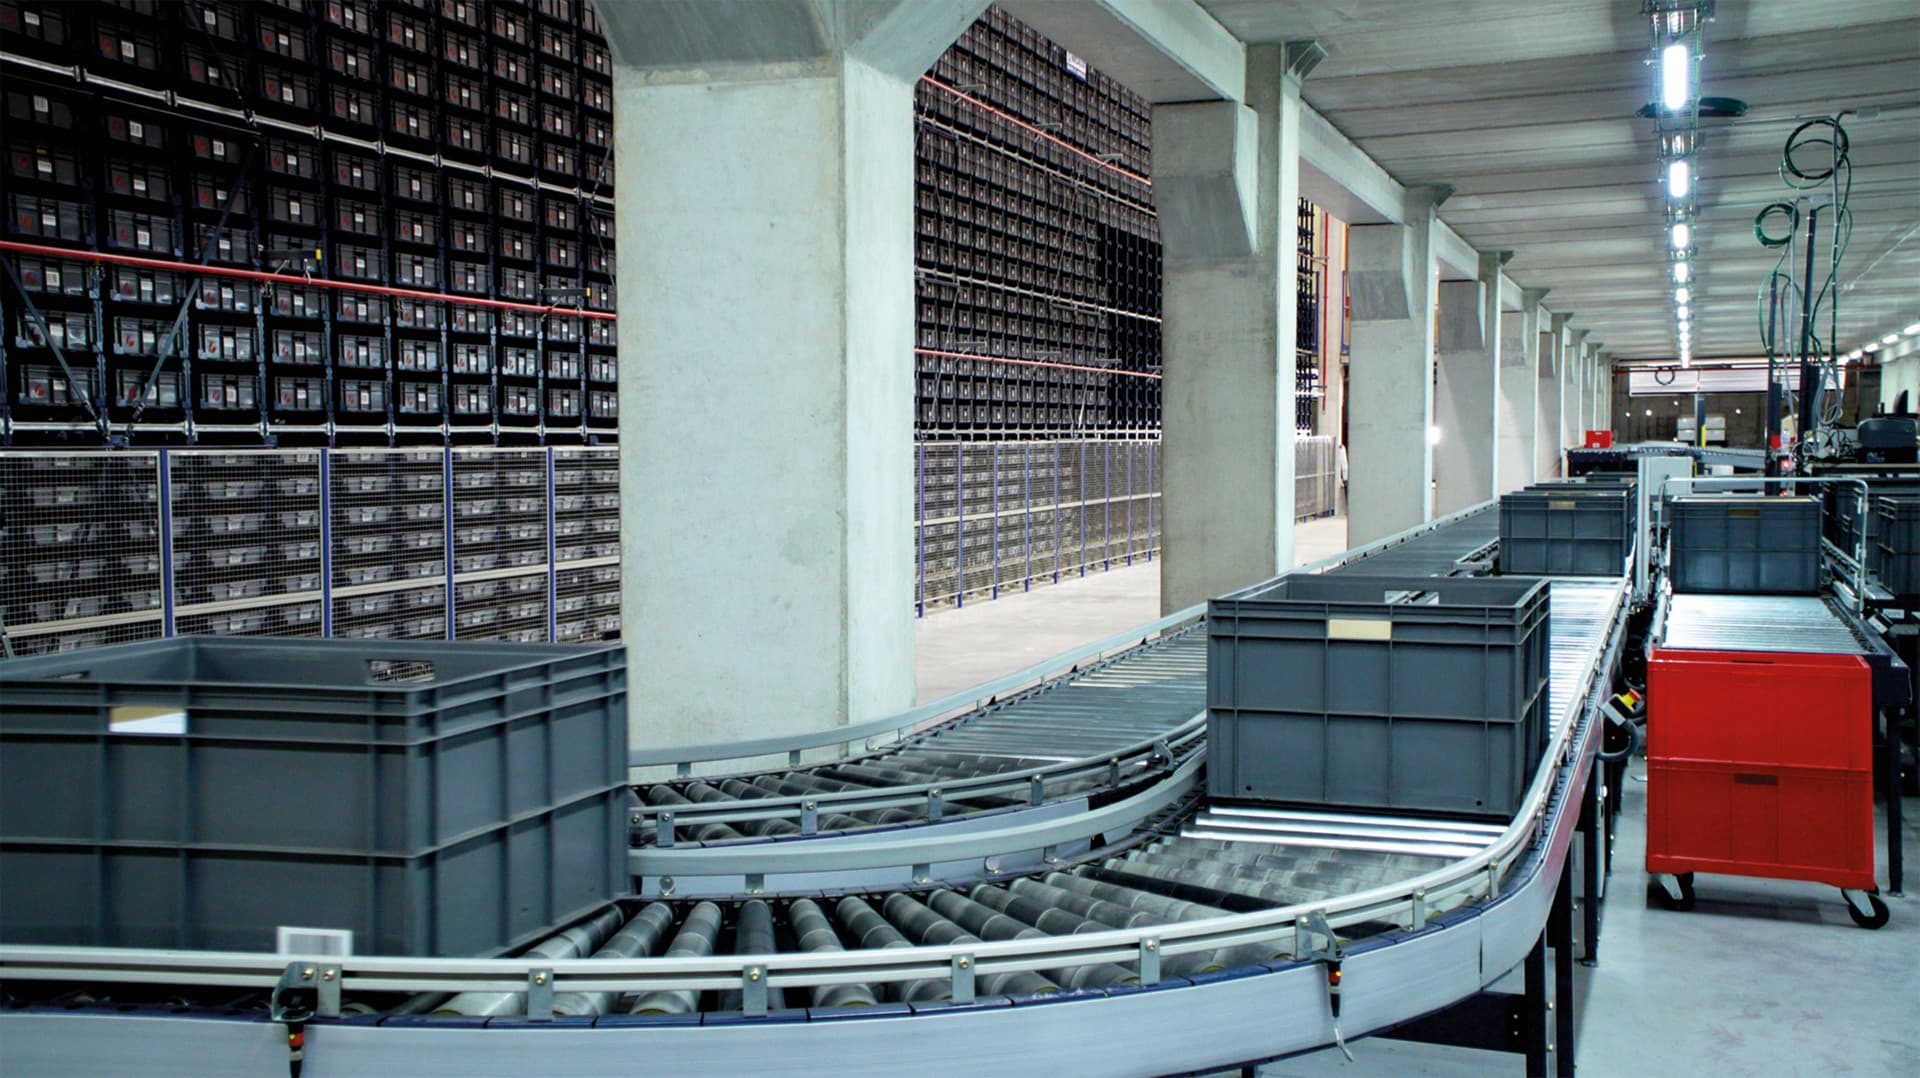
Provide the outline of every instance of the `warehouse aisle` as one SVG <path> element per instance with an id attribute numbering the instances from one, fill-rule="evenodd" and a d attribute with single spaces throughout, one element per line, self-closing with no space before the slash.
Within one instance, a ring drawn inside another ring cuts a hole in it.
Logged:
<path id="1" fill-rule="evenodd" d="M 976 685 L 1095 640 L 1159 618 L 1159 561 L 1154 559 L 1087 574 L 996 599 L 977 599 L 960 608 L 930 613 L 916 622 L 917 700 L 924 703 Z M 1296 525 L 1296 562 L 1302 564 L 1339 553 L 1346 548 L 1346 518 L 1328 517 Z"/>

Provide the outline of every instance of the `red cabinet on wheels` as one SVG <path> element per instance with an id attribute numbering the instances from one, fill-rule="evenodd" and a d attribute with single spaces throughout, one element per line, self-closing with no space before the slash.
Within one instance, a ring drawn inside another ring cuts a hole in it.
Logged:
<path id="1" fill-rule="evenodd" d="M 1864 927 L 1877 928 L 1887 921 L 1887 908 L 1876 894 L 1872 778 L 1872 688 L 1870 667 L 1857 655 L 1728 652 L 1660 648 L 1649 662 L 1647 872 L 1667 876 L 1655 893 L 1670 908 L 1691 908 L 1695 871 L 1827 883 L 1846 891 L 1850 915 Z"/>

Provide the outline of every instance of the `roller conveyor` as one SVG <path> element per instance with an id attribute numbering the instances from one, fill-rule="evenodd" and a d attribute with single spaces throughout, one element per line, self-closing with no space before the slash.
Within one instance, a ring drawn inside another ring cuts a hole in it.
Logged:
<path id="1" fill-rule="evenodd" d="M 1511 968 L 1536 942 L 1585 792 L 1597 674 L 1617 658 L 1623 586 L 1616 581 L 1555 581 L 1552 602 L 1554 747 L 1519 820 L 1508 826 L 1304 811 L 1152 809 L 1138 834 L 1097 836 L 1090 853 L 1061 855 L 1056 866 L 939 873 L 921 884 L 852 893 L 772 887 L 727 898 L 626 901 L 512 960 L 353 959 L 323 966 L 339 975 L 330 1018 L 307 1026 L 308 1074 L 404 1069 L 416 1073 L 629 1073 L 636 1058 L 663 1072 L 898 1071 L 903 1059 L 925 1073 L 1158 1073 L 1264 1058 L 1332 1042 L 1319 955 L 1329 943 L 1344 957 L 1348 988 L 1341 1022 L 1348 1038 L 1445 1006 Z M 16 1004 L 0 1013 L 0 1032 L 29 1060 L 43 1047 L 79 1067 L 68 1023 L 89 1022 L 81 1051 L 155 1050 L 156 1023 L 191 1026 L 192 1059 L 202 1073 L 246 1073 L 284 1049 L 284 1025 L 270 1020 L 272 988 L 291 972 L 276 956 L 204 955 L 195 979 L 179 984 L 179 956 L 0 947 L 0 975 Z M 1116 663 L 1071 680 L 1081 696 L 1048 713 L 1066 724 L 1138 692 L 1172 715 L 1187 690 L 1200 711 L 1205 659 L 1198 632 L 1148 651 L 1187 659 L 1187 668 L 1160 681 Z M 924 737 L 894 753 L 939 768 L 1045 759 L 1044 733 L 1007 726 L 972 740 Z M 692 806 L 715 794 L 742 802 L 806 781 L 783 774 L 684 781 L 668 789 Z M 822 785 L 923 774 L 873 758 L 793 772 Z M 111 1021 L 88 1020 L 89 1009 L 27 1003 L 68 993 L 83 962 Z M 736 828 L 732 857 L 835 842 Z M 1464 532 L 1420 555 L 1456 561 L 1486 545 Z M 191 1022 L 240 995 L 233 1022 Z M 141 1004 L 164 998 L 187 1014 L 145 1017 Z M 1193 774 L 1194 762 L 1161 768 L 1163 786 Z M 1332 926 L 1332 941 L 1310 934 L 1313 916 Z"/>
<path id="2" fill-rule="evenodd" d="M 925 823 L 1085 796 L 1139 779 L 1172 762 L 1174 751 L 1197 741 L 1205 700 L 1205 633 L 1188 628 L 1119 654 L 1086 672 L 1060 677 L 1015 698 L 954 718 L 881 753 L 794 770 L 658 783 L 636 789 L 641 845 L 713 844 Z M 662 842 L 660 822 L 672 814 L 673 842 Z"/>

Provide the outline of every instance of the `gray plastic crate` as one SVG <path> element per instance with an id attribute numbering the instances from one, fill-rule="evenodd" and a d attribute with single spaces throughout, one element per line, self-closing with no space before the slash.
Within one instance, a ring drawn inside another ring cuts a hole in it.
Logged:
<path id="1" fill-rule="evenodd" d="M 1569 484 L 1551 489 L 1515 491 L 1500 498 L 1499 572 L 1506 575 L 1619 576 L 1632 547 L 1635 530 L 1635 500 L 1631 487 L 1608 484 Z"/>
<path id="2" fill-rule="evenodd" d="M 1903 604 L 1910 606 L 1920 602 L 1920 495 L 1877 496 L 1874 500 L 1874 524 L 1870 534 L 1872 548 L 1869 553 L 1873 575 Z"/>
<path id="3" fill-rule="evenodd" d="M 1811 594 L 1818 592 L 1821 525 L 1821 504 L 1815 497 L 1781 497 L 1746 495 L 1695 495 L 1674 499 L 1669 503 L 1670 541 L 1668 575 L 1674 593 Z"/>
<path id="4" fill-rule="evenodd" d="M 1209 794 L 1216 799 L 1504 818 L 1516 810 L 1543 751 L 1548 734 L 1549 607 L 1546 581 L 1516 578 L 1350 577 L 1288 576 L 1209 603 Z"/>
<path id="5" fill-rule="evenodd" d="M 0 878 L 7 881 L 0 938 L 12 942 L 272 950 L 279 925 L 350 928 L 362 954 L 465 955 L 498 952 L 625 890 L 626 667 L 619 647 L 427 642 L 182 637 L 0 664 Z"/>
<path id="6" fill-rule="evenodd" d="M 1860 511 L 1859 487 L 1848 483 L 1826 484 L 1821 492 L 1825 512 L 1825 537 L 1851 556 L 1857 537 L 1855 518 Z M 1920 480 L 1908 478 L 1862 477 L 1869 486 L 1866 512 L 1873 514 L 1879 497 L 1920 497 Z M 1875 555 L 1870 548 L 1868 555 L 1870 563 Z"/>

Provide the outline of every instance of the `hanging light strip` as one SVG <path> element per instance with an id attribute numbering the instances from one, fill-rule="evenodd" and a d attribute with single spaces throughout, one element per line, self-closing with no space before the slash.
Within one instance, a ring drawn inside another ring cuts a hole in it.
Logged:
<path id="1" fill-rule="evenodd" d="M 1666 231 L 1669 269 L 1675 288 L 1675 325 L 1680 365 L 1689 366 L 1692 356 L 1691 289 L 1696 287 L 1699 274 L 1694 244 L 1698 226 L 1695 211 L 1698 182 L 1697 151 L 1699 103 L 1700 27 L 1711 14 L 1711 3 L 1649 0 L 1642 12 L 1649 18 L 1651 34 L 1650 64 L 1654 72 L 1652 105 L 1642 113 L 1654 116 L 1658 135 L 1660 178 L 1665 194 L 1663 221 Z"/>

